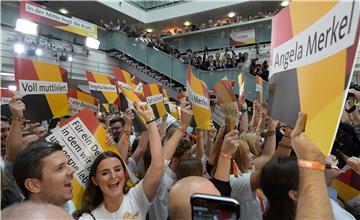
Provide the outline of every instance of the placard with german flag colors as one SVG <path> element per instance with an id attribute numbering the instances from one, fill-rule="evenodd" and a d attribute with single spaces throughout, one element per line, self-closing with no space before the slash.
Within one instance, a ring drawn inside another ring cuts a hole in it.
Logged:
<path id="1" fill-rule="evenodd" d="M 238 76 L 239 93 L 239 97 L 240 96 L 244 93 L 245 89 L 245 83 L 244 78 L 242 73 L 241 72 Z"/>
<path id="2" fill-rule="evenodd" d="M 107 136 L 105 129 L 99 122 L 93 112 L 88 109 L 84 109 L 79 113 L 60 124 L 60 128 L 45 138 L 47 141 L 59 143 L 63 147 L 63 151 L 69 161 L 69 165 L 74 169 L 75 173 L 72 183 L 73 191 L 73 198 L 72 200 L 77 208 L 81 208 L 81 200 L 83 192 L 89 180 L 88 177 L 91 165 L 99 154 L 105 151 L 112 151 L 119 154 L 115 146 L 110 146 L 106 144 Z"/>
<path id="3" fill-rule="evenodd" d="M 130 73 L 126 72 L 128 71 L 122 70 L 122 69 L 118 67 L 114 67 L 113 69 L 116 81 L 117 81 L 118 85 L 118 86 L 126 88 L 131 90 L 132 88 L 133 90 L 132 84 L 133 84 Z"/>
<path id="4" fill-rule="evenodd" d="M 179 120 L 180 118 L 179 110 L 176 104 L 176 103 L 169 101 L 169 113 L 174 117 Z"/>
<path id="5" fill-rule="evenodd" d="M 161 87 L 157 84 L 144 84 L 143 87 L 143 93 L 145 97 L 148 104 L 152 107 L 155 117 L 156 118 L 158 119 L 163 117 L 166 113 L 166 111 L 164 103 L 164 98 L 161 92 Z"/>
<path id="6" fill-rule="evenodd" d="M 220 80 L 219 82 L 214 85 L 213 90 L 215 92 L 217 99 L 217 101 L 221 107 L 222 113 L 223 111 L 225 118 L 227 119 L 226 121 L 230 124 L 227 124 L 227 132 L 229 132 L 233 129 L 236 128 L 239 121 L 239 111 L 233 87 L 234 83 L 234 81 L 230 80 Z"/>
<path id="7" fill-rule="evenodd" d="M 82 110 L 86 108 L 89 108 L 91 111 L 96 112 L 97 112 L 98 108 L 98 102 L 94 97 L 89 94 L 83 92 L 73 88 L 70 88 L 68 92 L 70 108 L 71 110 L 71 114 L 73 115 L 78 113 Z"/>
<path id="8" fill-rule="evenodd" d="M 68 89 L 68 84 L 67 71 L 63 68 L 55 64 L 53 64 L 20 58 L 14 58 L 15 62 L 14 66 L 15 70 L 15 79 L 17 86 L 19 95 L 23 96 L 22 100 L 26 106 L 25 118 L 34 122 L 38 122 L 49 119 L 69 115 L 68 96 L 67 97 Z"/>
<path id="9" fill-rule="evenodd" d="M 170 113 L 170 111 L 169 102 L 170 98 L 166 89 L 162 88 L 161 89 L 164 99 L 164 102 L 165 108 L 168 113 Z"/>
<path id="10" fill-rule="evenodd" d="M 187 91 L 189 99 L 190 102 L 192 106 L 192 110 L 194 114 L 195 123 L 197 128 L 205 130 L 209 130 L 211 127 L 211 115 L 209 95 L 208 90 L 205 83 L 197 78 L 192 72 L 192 68 L 189 64 L 188 66 L 187 75 Z"/>
<path id="11" fill-rule="evenodd" d="M 298 112 L 303 112 L 307 114 L 305 133 L 311 139 L 324 155 L 329 155 L 334 141 L 345 101 L 344 95 L 348 89 L 354 66 L 354 61 L 357 49 L 360 32 L 359 13 L 359 1 L 336 0 L 332 1 L 320 1 L 316 2 L 308 1 L 292 1 L 290 5 L 282 9 L 272 20 L 272 45 L 270 61 L 269 96 L 269 112 L 272 116 L 294 127 Z"/>
<path id="12" fill-rule="evenodd" d="M 86 76 L 89 83 L 89 86 L 90 92 L 93 97 L 98 99 L 100 103 L 109 103 L 111 104 L 115 102 L 115 101 L 118 97 L 118 92 L 116 83 L 114 78 L 98 73 L 94 72 L 86 71 Z"/>
<path id="13" fill-rule="evenodd" d="M 0 91 L 1 111 L 1 115 L 8 117 L 10 117 L 12 115 L 9 108 L 9 103 L 11 99 L 15 96 L 15 91 L 7 90 L 9 89 L 2 88 Z"/>

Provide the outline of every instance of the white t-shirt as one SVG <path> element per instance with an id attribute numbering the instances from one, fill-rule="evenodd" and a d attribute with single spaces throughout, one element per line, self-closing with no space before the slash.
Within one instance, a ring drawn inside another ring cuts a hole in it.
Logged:
<path id="1" fill-rule="evenodd" d="M 260 202 L 258 198 L 257 193 L 251 189 L 251 185 L 250 181 L 251 173 L 244 173 L 242 176 L 236 177 L 233 175 L 230 176 L 230 184 L 232 189 L 231 193 L 231 197 L 235 198 L 239 203 L 240 205 L 240 219 L 243 220 L 262 220 L 262 215 Z"/>
<path id="2" fill-rule="evenodd" d="M 176 175 L 168 166 L 170 162 L 166 160 L 164 164 L 164 174 L 161 181 L 160 185 L 158 189 L 156 197 L 152 205 L 149 210 L 149 219 L 152 220 L 166 220 L 168 216 L 168 193 L 171 187 L 177 179 Z"/>
<path id="3" fill-rule="evenodd" d="M 339 220 L 355 220 L 355 217 L 348 212 L 339 205 L 336 201 L 331 198 L 328 199 L 330 199 L 330 203 L 332 208 L 332 211 L 334 215 L 334 219 Z"/>
<path id="4" fill-rule="evenodd" d="M 91 212 L 95 219 L 98 220 L 107 219 L 105 220 L 117 219 L 115 220 L 123 219 L 124 214 L 127 212 L 132 213 L 139 212 L 138 219 L 145 219 L 148 210 L 151 204 L 148 199 L 144 191 L 142 182 L 140 182 L 125 195 L 120 207 L 117 211 L 111 213 L 107 211 L 103 202 L 95 209 Z M 83 220 L 93 220 L 93 218 L 89 213 L 85 213 L 78 219 Z"/>

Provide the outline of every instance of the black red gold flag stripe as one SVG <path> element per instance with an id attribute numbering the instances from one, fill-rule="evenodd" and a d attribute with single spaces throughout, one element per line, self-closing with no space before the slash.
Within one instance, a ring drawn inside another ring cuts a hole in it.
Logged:
<path id="1" fill-rule="evenodd" d="M 87 71 L 86 70 L 86 75 L 89 83 L 89 87 L 91 95 L 95 98 L 99 100 L 100 103 L 109 103 L 111 104 L 115 102 L 118 97 L 118 92 L 116 83 L 114 79 L 114 78 L 98 73 Z"/>

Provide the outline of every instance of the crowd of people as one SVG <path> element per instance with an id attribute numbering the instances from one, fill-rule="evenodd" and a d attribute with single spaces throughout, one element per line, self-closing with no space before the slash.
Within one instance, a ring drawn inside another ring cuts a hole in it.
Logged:
<path id="1" fill-rule="evenodd" d="M 76 208 L 72 202 L 74 170 L 68 163 L 69 159 L 59 143 L 45 141 L 45 137 L 58 127 L 55 123 L 47 129 L 40 123 L 32 124 L 24 118 L 25 105 L 19 97 L 13 97 L 9 104 L 11 119 L 1 116 L 1 130 L 2 170 L 1 175 L 2 219 L 48 219 L 52 218 L 101 219 L 191 219 L 190 197 L 195 193 L 201 193 L 235 198 L 240 206 L 240 219 L 354 219 L 359 218 L 345 209 L 337 202 L 337 198 L 328 195 L 332 181 L 342 173 L 341 168 L 347 164 L 358 174 L 360 173 L 360 113 L 357 104 L 360 100 L 360 89 L 356 86 L 351 87 L 341 122 L 348 129 L 337 136 L 337 141 L 343 143 L 345 131 L 348 136 L 346 145 L 335 146 L 332 153 L 342 152 L 340 157 L 333 156 L 325 157 L 304 132 L 307 116 L 303 113 L 299 113 L 295 127 L 291 128 L 269 116 L 266 103 L 254 102 L 251 109 L 246 102 L 246 94 L 241 95 L 236 102 L 240 113 L 238 126 L 231 130 L 228 126 L 218 127 L 214 123 L 210 130 L 193 129 L 190 133 L 194 113 L 190 104 L 183 98 L 178 104 L 180 111 L 180 120 L 169 120 L 171 115 L 167 114 L 158 123 L 152 108 L 147 103 L 133 103 L 136 111 L 127 110 L 111 114 L 97 113 L 98 120 L 107 132 L 107 139 L 100 142 L 116 146 L 117 151 L 105 151 L 96 156 L 89 168 L 85 190 L 81 197 L 76 199 L 82 201 L 81 206 Z M 139 115 L 146 121 L 146 131 L 135 133 L 134 126 L 135 113 Z M 212 111 L 216 102 L 211 102 Z"/>
<path id="2" fill-rule="evenodd" d="M 181 55 L 180 51 L 175 46 L 166 44 L 165 43 L 162 37 L 164 36 L 163 31 L 159 38 L 154 34 L 149 33 L 139 24 L 134 27 L 127 25 L 126 20 L 117 19 L 116 22 L 109 20 L 108 22 L 100 21 L 102 27 L 109 31 L 123 31 L 128 37 L 132 37 L 148 46 L 164 52 L 184 62 L 204 71 L 209 71 L 234 68 L 241 68 L 246 72 L 254 75 L 258 75 L 266 81 L 269 73 L 267 60 L 259 64 L 257 58 L 250 58 L 247 52 L 236 54 L 232 47 L 225 49 L 225 53 L 221 55 L 223 52 L 221 48 L 215 55 L 210 55 L 206 46 L 202 56 L 195 53 L 190 49 L 187 50 L 185 55 Z M 234 23 L 245 21 L 239 15 L 235 20 L 228 19 L 223 25 L 221 20 L 219 24 L 211 25 L 213 20 L 209 20 L 209 24 L 207 28 Z M 272 12 L 268 11 L 267 13 L 260 12 L 255 16 L 249 16 L 248 19 L 257 19 L 274 15 L 279 11 Z M 194 30 L 198 30 L 197 26 Z"/>
<path id="3" fill-rule="evenodd" d="M 160 37 L 162 37 L 174 35 L 191 32 L 211 28 L 229 25 L 243 22 L 248 21 L 255 20 L 267 17 L 271 17 L 275 15 L 280 11 L 278 10 L 274 10 L 276 11 L 259 12 L 255 15 L 252 16 L 250 15 L 245 18 L 239 15 L 235 17 L 221 20 L 221 19 L 217 20 L 216 22 L 211 19 L 209 19 L 207 23 L 197 24 L 190 24 L 192 25 L 186 27 L 182 30 L 183 29 L 174 28 L 173 32 L 164 30 L 160 33 Z"/>

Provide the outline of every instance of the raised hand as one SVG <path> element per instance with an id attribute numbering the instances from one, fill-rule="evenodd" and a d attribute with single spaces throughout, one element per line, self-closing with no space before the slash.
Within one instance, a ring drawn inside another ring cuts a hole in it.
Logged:
<path id="1" fill-rule="evenodd" d="M 126 109 L 124 113 L 125 124 L 130 125 L 132 125 L 134 117 L 134 116 L 133 112 L 129 109 Z"/>
<path id="2" fill-rule="evenodd" d="M 191 106 L 189 105 L 181 109 L 180 115 L 181 119 L 181 127 L 185 129 L 188 127 L 191 122 L 191 120 L 193 116 L 192 109 L 191 111 Z"/>
<path id="3" fill-rule="evenodd" d="M 298 158 L 298 159 L 316 161 L 322 163 L 324 162 L 325 157 L 312 141 L 311 141 L 303 131 L 304 131 L 306 120 L 306 114 L 301 112 L 298 114 L 298 118 L 295 127 L 292 132 L 291 135 L 291 140 L 293 149 L 296 154 Z"/>
<path id="4" fill-rule="evenodd" d="M 134 102 L 134 106 L 139 114 L 144 118 L 147 122 L 152 120 L 156 118 L 155 117 L 152 109 L 147 103 L 140 103 Z"/>
<path id="5" fill-rule="evenodd" d="M 13 116 L 13 117 L 17 117 L 22 118 L 24 117 L 24 110 L 26 109 L 25 105 L 22 101 L 20 97 L 16 96 L 12 98 L 9 103 L 9 108 Z"/>
<path id="6" fill-rule="evenodd" d="M 233 130 L 231 131 L 225 135 L 224 141 L 222 147 L 222 152 L 228 155 L 232 155 L 238 149 L 239 145 L 239 133 L 237 130 Z"/>

